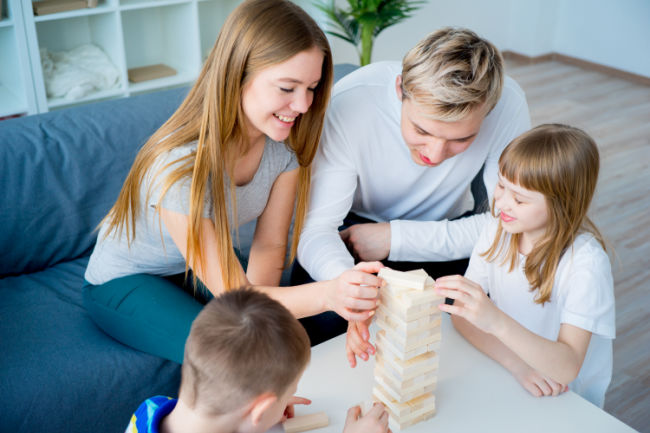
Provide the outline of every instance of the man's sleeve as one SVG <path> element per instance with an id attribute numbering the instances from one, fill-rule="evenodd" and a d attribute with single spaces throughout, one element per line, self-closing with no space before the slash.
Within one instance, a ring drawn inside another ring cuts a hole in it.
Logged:
<path id="1" fill-rule="evenodd" d="M 351 208 L 357 184 L 357 173 L 350 154 L 350 147 L 343 133 L 343 127 L 332 119 L 333 115 L 328 113 L 320 145 L 314 160 L 312 176 L 310 203 L 304 227 L 302 231 L 297 253 L 299 262 L 315 281 L 334 279 L 344 271 L 354 266 L 354 260 L 340 237 L 338 229 Z"/>

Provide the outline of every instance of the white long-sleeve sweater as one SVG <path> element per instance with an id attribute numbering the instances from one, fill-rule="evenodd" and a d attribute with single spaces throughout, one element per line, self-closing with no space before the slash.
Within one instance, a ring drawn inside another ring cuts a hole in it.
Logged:
<path id="1" fill-rule="evenodd" d="M 377 62 L 362 68 L 346 76 L 336 84 L 327 114 L 321 143 L 314 161 L 310 205 L 298 250 L 298 260 L 316 281 L 335 278 L 355 263 L 338 234 L 338 229 L 349 210 L 377 221 L 390 222 L 391 234 L 390 261 L 442 261 L 468 257 L 487 219 L 486 213 L 451 221 L 473 207 L 470 184 L 485 162 L 484 181 L 490 198 L 497 180 L 498 159 L 504 147 L 514 138 L 530 128 L 530 118 L 524 93 L 515 81 L 506 76 L 500 101 L 484 120 L 478 135 L 467 150 L 432 168 L 416 165 L 402 137 L 400 127 L 401 103 L 396 94 L 395 81 L 401 70 L 400 62 Z"/>

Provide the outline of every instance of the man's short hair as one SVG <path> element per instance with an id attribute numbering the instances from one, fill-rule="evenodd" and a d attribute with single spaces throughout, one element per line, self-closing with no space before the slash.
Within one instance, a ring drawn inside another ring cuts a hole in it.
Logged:
<path id="1" fill-rule="evenodd" d="M 402 89 L 403 97 L 411 100 L 422 109 L 426 116 L 445 121 L 456 121 L 465 117 L 474 109 L 485 104 L 486 114 L 494 108 L 501 95 L 504 74 L 502 56 L 495 46 L 468 29 L 447 27 L 434 32 L 421 41 L 406 54 L 403 60 L 402 81 Z"/>
<path id="2" fill-rule="evenodd" d="M 243 288 L 227 292 L 211 300 L 203 309 L 194 321 L 186 344 L 179 397 L 189 406 L 204 413 L 215 415 L 227 413 L 238 409 L 263 393 L 270 392 L 278 396 L 283 395 L 289 386 L 304 369 L 310 359 L 310 340 L 302 325 L 285 307 L 265 294 L 249 288 Z"/>

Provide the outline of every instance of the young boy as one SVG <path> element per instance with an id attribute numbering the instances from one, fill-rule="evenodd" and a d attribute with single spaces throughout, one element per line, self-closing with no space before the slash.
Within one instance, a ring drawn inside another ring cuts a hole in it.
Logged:
<path id="1" fill-rule="evenodd" d="M 262 293 L 248 288 L 244 288 L 226 293 L 210 301 L 194 321 L 186 345 L 178 400 L 159 396 L 151 398 L 142 403 L 132 417 L 126 432 L 152 433 L 207 432 L 263 432 L 293 414 L 292 404 L 310 404 L 309 400 L 293 397 L 300 379 L 310 358 L 310 341 L 303 327 L 284 306 Z M 367 432 L 372 433 L 387 432 L 388 414 L 378 403 L 362 418 L 359 407 L 349 409 L 344 429 L 345 433 Z"/>

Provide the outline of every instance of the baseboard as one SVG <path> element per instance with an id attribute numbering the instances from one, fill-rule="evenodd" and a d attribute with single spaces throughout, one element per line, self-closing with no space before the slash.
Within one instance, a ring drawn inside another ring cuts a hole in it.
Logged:
<path id="1" fill-rule="evenodd" d="M 549 61 L 556 61 L 603 73 L 607 74 L 631 81 L 640 84 L 650 86 L 650 77 L 645 76 L 625 71 L 593 62 L 562 54 L 556 53 L 549 53 L 538 56 L 529 56 L 519 53 L 511 51 L 503 51 L 502 53 L 505 59 L 509 59 L 521 62 L 527 62 L 530 64 L 536 64 Z"/>

